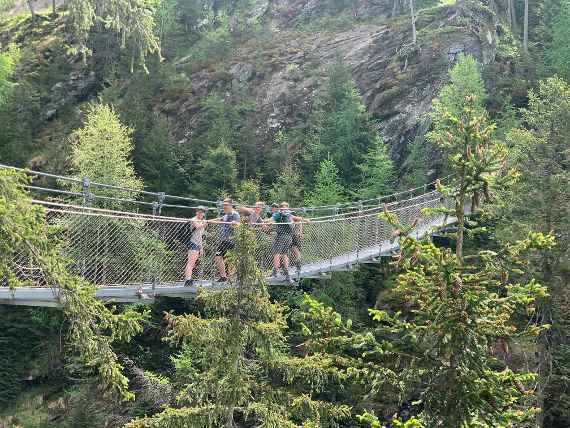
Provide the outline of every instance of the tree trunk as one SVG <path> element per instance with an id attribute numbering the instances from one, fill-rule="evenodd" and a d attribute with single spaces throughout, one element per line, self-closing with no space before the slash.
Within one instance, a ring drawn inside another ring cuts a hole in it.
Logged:
<path id="1" fill-rule="evenodd" d="M 56 0 L 52 0 L 52 15 L 56 16 Z"/>
<path id="2" fill-rule="evenodd" d="M 524 26 L 523 31 L 524 35 L 523 36 L 523 50 L 525 54 L 528 54 L 528 0 L 524 0 Z"/>
<path id="3" fill-rule="evenodd" d="M 412 31 L 412 41 L 413 45 L 415 45 L 417 40 L 416 21 L 416 19 L 414 9 L 414 0 L 409 0 L 409 4 L 411 17 Z"/>
<path id="4" fill-rule="evenodd" d="M 513 32 L 516 32 L 518 28 L 518 24 L 514 2 L 514 0 L 508 0 L 508 4 L 510 9 L 510 13 L 509 13 L 511 21 L 511 28 Z"/>
<path id="5" fill-rule="evenodd" d="M 27 0 L 27 4 L 31 14 L 32 18 L 34 19 L 36 16 L 33 5 L 34 0 Z"/>
<path id="6" fill-rule="evenodd" d="M 455 210 L 457 219 L 457 225 L 458 229 L 457 233 L 456 252 L 456 256 L 459 266 L 463 266 L 463 246 L 464 236 L 465 214 L 465 205 L 467 196 L 467 192 L 465 182 L 465 172 L 463 167 L 462 169 L 460 179 L 460 186 L 459 195 L 457 199 Z"/>

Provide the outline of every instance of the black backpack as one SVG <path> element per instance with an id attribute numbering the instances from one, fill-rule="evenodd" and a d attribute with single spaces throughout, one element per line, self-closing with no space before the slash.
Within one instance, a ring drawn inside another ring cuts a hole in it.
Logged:
<path id="1" fill-rule="evenodd" d="M 280 218 L 278 222 L 279 223 L 288 223 L 286 224 L 279 224 L 277 225 L 277 229 L 278 233 L 283 234 L 291 234 L 293 231 L 293 222 L 292 213 L 288 211 L 284 211 L 286 212 L 280 212 Z"/>

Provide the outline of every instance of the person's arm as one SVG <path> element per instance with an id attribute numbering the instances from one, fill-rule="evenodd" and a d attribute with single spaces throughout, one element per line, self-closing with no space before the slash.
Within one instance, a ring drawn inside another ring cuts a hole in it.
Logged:
<path id="1" fill-rule="evenodd" d="M 254 213 L 254 209 L 247 207 L 241 206 L 243 207 L 238 207 L 238 212 L 239 212 L 243 215 L 251 215 Z"/>
<path id="2" fill-rule="evenodd" d="M 306 219 L 302 217 L 296 216 L 292 216 L 294 222 L 301 223 L 310 223 L 310 219 Z"/>
<path id="3" fill-rule="evenodd" d="M 207 227 L 208 222 L 209 221 L 205 219 L 199 220 L 201 219 L 194 219 L 196 220 L 192 220 L 193 227 L 197 229 L 203 229 Z"/>
<path id="4" fill-rule="evenodd" d="M 207 221 L 208 223 L 213 224 L 220 224 L 225 223 L 221 220 L 223 220 L 223 217 L 219 217 L 214 219 L 208 220 Z"/>

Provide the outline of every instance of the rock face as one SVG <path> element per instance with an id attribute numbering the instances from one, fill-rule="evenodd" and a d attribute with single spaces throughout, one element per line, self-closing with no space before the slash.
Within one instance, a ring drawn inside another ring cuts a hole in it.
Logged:
<path id="1" fill-rule="evenodd" d="M 493 62 L 495 54 L 495 26 L 492 16 L 478 15 L 463 6 L 437 9 L 437 13 L 420 13 L 418 20 L 418 43 L 411 46 L 411 30 L 407 16 L 374 24 L 357 25 L 347 30 L 334 32 L 306 33 L 281 30 L 262 46 L 242 46 L 228 67 L 229 79 L 223 82 L 215 72 L 203 71 L 192 75 L 192 92 L 190 96 L 180 100 L 163 113 L 176 116 L 176 123 L 192 124 L 201 98 L 215 91 L 226 94 L 229 99 L 237 89 L 245 87 L 254 96 L 257 106 L 257 128 L 270 140 L 278 129 L 285 129 L 298 125 L 310 111 L 315 94 L 323 80 L 326 67 L 339 58 L 349 67 L 368 109 L 379 121 L 379 128 L 398 163 L 403 162 L 408 142 L 425 133 L 428 125 L 423 119 L 439 89 L 445 81 L 448 70 L 460 52 L 473 54 L 482 63 Z M 309 0 L 292 4 L 298 8 L 281 15 L 280 26 L 285 25 L 283 16 L 296 20 L 304 9 L 311 8 L 313 2 Z M 275 11 L 279 4 L 278 0 L 266 8 L 269 16 L 275 16 Z M 192 130 L 191 125 L 180 130 L 186 140 Z M 388 4 L 367 5 L 376 9 L 387 10 Z"/>

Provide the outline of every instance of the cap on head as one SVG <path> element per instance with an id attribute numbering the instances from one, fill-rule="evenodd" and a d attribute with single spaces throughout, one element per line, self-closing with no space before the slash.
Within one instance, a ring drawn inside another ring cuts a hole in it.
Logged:
<path id="1" fill-rule="evenodd" d="M 279 208 L 279 204 L 275 203 L 272 203 L 271 206 L 271 208 Z"/>
<path id="2" fill-rule="evenodd" d="M 205 206 L 199 205 L 201 206 L 197 206 L 196 210 L 197 212 L 201 211 L 201 212 L 205 213 L 207 209 L 206 208 Z"/>

